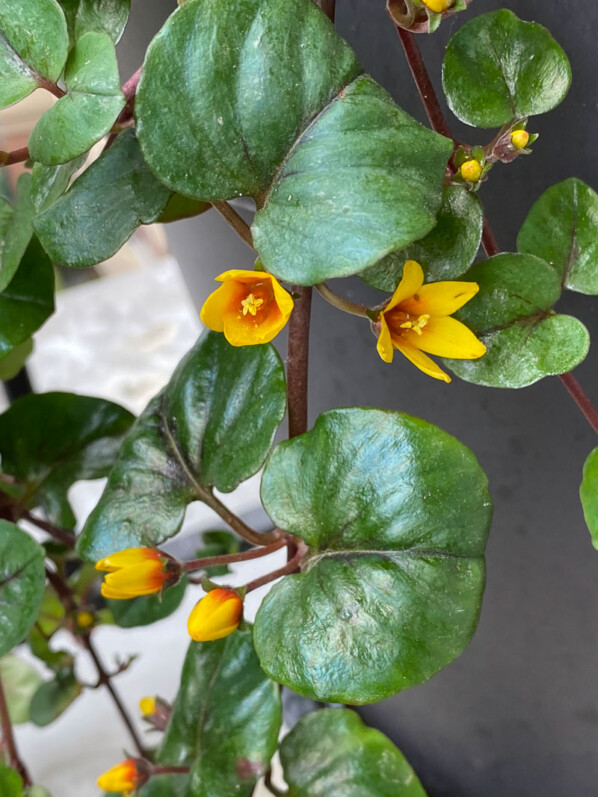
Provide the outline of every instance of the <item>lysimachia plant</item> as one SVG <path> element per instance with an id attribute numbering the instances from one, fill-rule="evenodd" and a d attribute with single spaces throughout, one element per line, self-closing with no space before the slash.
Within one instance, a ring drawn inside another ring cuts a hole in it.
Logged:
<path id="1" fill-rule="evenodd" d="M 0 165 L 25 164 L 14 196 L 0 203 L 0 376 L 7 380 L 27 362 L 34 334 L 54 311 L 54 266 L 90 267 L 114 255 L 140 225 L 189 218 L 215 208 L 248 245 L 246 268 L 226 271 L 200 311 L 207 330 L 139 417 L 105 399 L 62 393 L 30 394 L 16 400 L 0 418 L 0 793 L 5 797 L 48 795 L 18 751 L 12 724 L 49 725 L 90 686 L 105 687 L 131 734 L 130 752 L 97 780 L 103 792 L 147 797 L 228 797 L 253 794 L 259 781 L 276 796 L 419 797 L 425 790 L 399 749 L 347 707 L 317 709 L 282 733 L 281 685 L 314 701 L 352 706 L 378 701 L 426 680 L 461 654 L 476 630 L 484 588 L 485 547 L 493 509 L 485 475 L 471 450 L 427 421 L 381 408 L 332 408 L 307 428 L 307 358 L 312 291 L 372 328 L 372 354 L 390 365 L 397 352 L 433 379 L 432 389 L 450 392 L 451 374 L 476 385 L 516 389 L 557 374 L 597 432 L 598 416 L 571 372 L 588 354 L 589 335 L 581 321 L 553 310 L 564 289 L 598 295 L 598 195 L 577 177 L 552 186 L 536 201 L 518 234 L 518 252 L 501 252 L 483 212 L 479 190 L 497 166 L 531 154 L 543 114 L 561 103 L 572 81 L 568 58 L 548 30 L 505 9 L 468 18 L 469 0 L 388 0 L 389 24 L 395 24 L 433 129 L 415 122 L 361 67 L 357 56 L 333 28 L 335 0 L 185 0 L 155 36 L 138 71 L 121 86 L 115 48 L 127 21 L 130 0 L 0 0 L 0 105 L 7 108 L 40 88 L 57 99 L 36 124 L 26 149 L 0 153 Z M 175 702 L 148 694 L 139 709 L 160 740 L 140 737 L 112 682 L 132 661 L 107 670 L 93 632 L 104 623 L 128 628 L 152 624 L 175 611 L 189 589 L 198 599 L 181 634 L 191 637 Z M 433 33 L 445 16 L 457 14 L 458 27 L 445 52 L 442 80 L 449 107 L 472 130 L 471 143 L 455 142 L 438 103 L 413 34 Z M 161 547 L 182 528 L 187 505 L 204 502 L 232 531 L 206 533 L 196 559 L 180 561 Z M 261 501 L 273 524 L 262 534 L 231 512 L 222 496 L 261 470 Z M 74 483 L 104 477 L 108 480 L 97 506 L 79 526 L 67 494 Z M 598 548 L 598 448 L 585 463 L 581 497 L 594 542 Z M 282 567 L 232 588 L 228 569 L 277 551 L 286 553 Z M 383 292 L 376 306 L 355 305 L 326 282 L 354 275 Z M 73 654 L 54 644 L 57 631 L 69 630 L 97 668 L 97 684 L 80 683 Z M 244 617 L 246 595 L 273 582 L 252 625 Z M 239 196 L 254 199 L 256 214 L 249 227 L 229 202 Z M 286 369 L 271 341 L 287 326 L 289 339 Z M 271 761 L 278 750 L 287 792 L 273 782 Z M 290 439 L 272 445 L 286 413 Z M 27 660 L 11 652 L 23 644 L 30 651 Z M 102 153 L 90 163 L 90 149 L 100 141 Z"/>

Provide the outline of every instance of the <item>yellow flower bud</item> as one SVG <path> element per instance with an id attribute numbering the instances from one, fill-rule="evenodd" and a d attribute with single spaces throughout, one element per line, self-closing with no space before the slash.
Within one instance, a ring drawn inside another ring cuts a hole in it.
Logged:
<path id="1" fill-rule="evenodd" d="M 219 588 L 211 591 L 196 604 L 188 619 L 188 633 L 194 641 L 213 641 L 227 636 L 236 630 L 240 622 L 244 603 L 237 593 L 229 589 Z"/>
<path id="2" fill-rule="evenodd" d="M 447 10 L 454 4 L 454 0 L 423 0 L 424 4 L 432 11 L 437 13 L 441 13 Z"/>
<path id="3" fill-rule="evenodd" d="M 131 548 L 114 553 L 99 561 L 95 566 L 96 570 L 107 572 L 101 588 L 102 595 L 106 598 L 117 599 L 127 599 L 159 592 L 163 587 L 165 581 L 173 576 L 163 570 L 166 560 L 161 557 L 158 551 L 150 548 Z"/>
<path id="4" fill-rule="evenodd" d="M 98 787 L 104 791 L 111 793 L 129 794 L 133 792 L 143 779 L 137 771 L 136 762 L 132 759 L 127 759 L 109 770 L 100 776 L 97 781 Z"/>
<path id="5" fill-rule="evenodd" d="M 81 629 L 87 629 L 94 625 L 94 618 L 93 614 L 87 611 L 82 611 L 77 614 L 76 618 L 77 624 Z"/>
<path id="6" fill-rule="evenodd" d="M 145 716 L 149 716 L 153 715 L 156 711 L 156 701 L 155 697 L 144 696 L 140 701 L 139 706 L 141 713 Z"/>
<path id="7" fill-rule="evenodd" d="M 482 165 L 475 159 L 470 159 L 463 163 L 460 169 L 460 173 L 464 180 L 474 183 L 480 179 L 482 172 Z"/>
<path id="8" fill-rule="evenodd" d="M 511 136 L 511 140 L 514 146 L 520 149 L 524 149 L 527 145 L 529 141 L 530 136 L 528 132 L 523 129 L 512 131 Z"/>

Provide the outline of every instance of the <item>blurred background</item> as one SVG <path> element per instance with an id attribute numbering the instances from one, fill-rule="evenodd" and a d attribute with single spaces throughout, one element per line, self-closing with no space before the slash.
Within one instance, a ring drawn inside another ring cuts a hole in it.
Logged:
<path id="1" fill-rule="evenodd" d="M 488 549 L 487 587 L 478 632 L 462 656 L 427 683 L 361 711 L 367 722 L 383 730 L 406 753 L 431 797 L 589 797 L 597 793 L 598 773 L 598 629 L 598 553 L 592 548 L 578 498 L 583 461 L 596 443 L 593 433 L 557 379 L 547 379 L 525 390 L 501 391 L 455 381 L 449 386 L 430 380 L 401 358 L 391 367 L 381 363 L 368 324 L 334 310 L 314 295 L 310 377 L 310 421 L 330 407 L 364 405 L 403 410 L 437 424 L 473 448 L 489 477 L 496 508 Z M 160 228 L 142 228 L 112 261 L 91 271 L 62 273 L 65 289 L 58 294 L 58 312 L 38 334 L 29 372 L 35 390 L 64 389 L 111 398 L 138 412 L 161 387 L 201 330 L 196 312 L 214 286 L 213 277 L 229 267 L 251 268 L 253 255 L 213 210 L 202 216 Z M 542 0 L 476 0 L 468 12 L 445 21 L 436 35 L 418 39 L 453 132 L 463 140 L 484 145 L 494 135 L 458 124 L 442 100 L 440 74 L 444 46 L 453 31 L 474 15 L 503 7 L 546 25 L 571 57 L 574 84 L 565 102 L 551 113 L 533 119 L 527 129 L 540 134 L 532 156 L 494 168 L 480 195 L 502 251 L 514 251 L 516 234 L 534 200 L 551 184 L 575 175 L 598 190 L 598 159 L 593 155 L 598 134 L 598 94 L 595 31 L 598 27 L 598 6 L 590 0 L 547 3 Z M 366 70 L 414 117 L 426 121 L 395 30 L 380 0 L 337 0 L 337 28 L 355 49 Z M 130 22 L 118 49 L 123 81 L 138 68 L 147 44 L 176 5 L 174 0 L 133 0 Z M 134 670 L 121 678 L 133 706 L 142 693 L 138 678 L 159 679 L 165 697 L 172 698 L 186 640 L 178 645 L 166 621 L 158 625 L 146 653 L 154 659 L 145 677 Z M 20 147 L 51 96 L 37 91 L 28 101 L 0 114 L 2 149 Z M 594 338 L 598 333 L 598 299 L 567 293 L 557 308 L 581 318 Z M 598 354 L 595 346 L 576 374 L 594 401 L 598 401 Z M 53 733 L 70 730 L 68 712 L 49 733 L 20 728 L 25 758 Z M 335 287 L 354 300 L 379 300 L 379 294 L 352 278 Z M 106 647 L 143 649 L 140 635 L 114 630 Z M 233 500 L 260 523 L 255 482 Z M 94 499 L 96 486 L 81 495 L 81 512 Z M 56 797 L 84 796 L 65 787 Z M 283 356 L 286 342 L 283 334 L 276 342 Z M 237 206 L 250 218 L 250 207 Z"/>

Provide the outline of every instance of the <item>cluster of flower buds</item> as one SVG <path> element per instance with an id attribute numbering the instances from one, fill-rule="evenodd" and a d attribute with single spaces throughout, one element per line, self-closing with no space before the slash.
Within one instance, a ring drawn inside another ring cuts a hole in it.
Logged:
<path id="1" fill-rule="evenodd" d="M 145 696 L 139 701 L 139 706 L 144 722 L 156 730 L 161 731 L 165 730 L 172 712 L 172 708 L 170 704 L 161 698 L 156 696 Z"/>
<path id="2" fill-rule="evenodd" d="M 438 27 L 444 17 L 466 9 L 471 0 L 387 0 L 387 10 L 396 25 L 415 33 L 433 33 Z"/>

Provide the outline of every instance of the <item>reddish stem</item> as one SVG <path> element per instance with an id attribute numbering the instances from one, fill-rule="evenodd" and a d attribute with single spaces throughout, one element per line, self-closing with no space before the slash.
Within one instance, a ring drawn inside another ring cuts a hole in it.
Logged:
<path id="1" fill-rule="evenodd" d="M 308 408 L 308 369 L 310 318 L 312 295 L 312 287 L 297 286 L 292 289 L 297 296 L 289 324 L 287 371 L 289 431 L 289 438 L 302 434 L 307 430 Z"/>
<path id="2" fill-rule="evenodd" d="M 500 252 L 500 250 L 486 216 L 484 216 L 482 238 L 482 245 L 488 257 L 492 257 Z"/>
<path id="3" fill-rule="evenodd" d="M 28 147 L 24 147 L 8 152 L 0 152 L 0 166 L 7 166 L 26 161 L 29 159 L 29 151 Z"/>
<path id="4" fill-rule="evenodd" d="M 277 541 L 269 545 L 236 554 L 231 554 L 200 558 L 186 562 L 180 563 L 181 571 L 186 572 L 205 568 L 218 565 L 230 564 L 248 561 L 268 555 L 285 546 L 288 543 L 282 538 Z"/>
<path id="5" fill-rule="evenodd" d="M 59 99 L 65 96 L 66 92 L 55 84 L 40 77 L 39 76 L 37 82 L 39 87 L 44 89 L 51 93 Z"/>
<path id="6" fill-rule="evenodd" d="M 246 586 L 246 592 L 248 593 L 261 587 L 281 577 L 298 571 L 300 561 L 307 549 L 305 545 L 302 541 L 298 540 L 298 544 L 294 556 L 290 559 L 286 565 L 261 577 L 250 582 Z"/>
<path id="7" fill-rule="evenodd" d="M 27 511 L 26 511 L 21 514 L 22 519 L 26 520 L 41 529 L 45 531 L 51 536 L 59 542 L 72 549 L 75 547 L 75 537 L 73 533 L 65 529 L 63 529 L 36 516 Z"/>
<path id="8" fill-rule="evenodd" d="M 135 96 L 143 67 L 139 67 L 138 69 L 123 85 L 121 90 L 127 102 Z"/>
<path id="9" fill-rule="evenodd" d="M 0 720 L 2 732 L 2 738 L 8 754 L 11 767 L 19 773 L 26 786 L 32 785 L 32 781 L 24 764 L 21 760 L 18 751 L 9 714 L 5 691 L 0 677 Z"/>
<path id="10" fill-rule="evenodd" d="M 579 408 L 594 431 L 598 434 L 598 412 L 576 378 L 570 373 L 566 373 L 559 376 L 561 382 L 575 401 Z"/>

